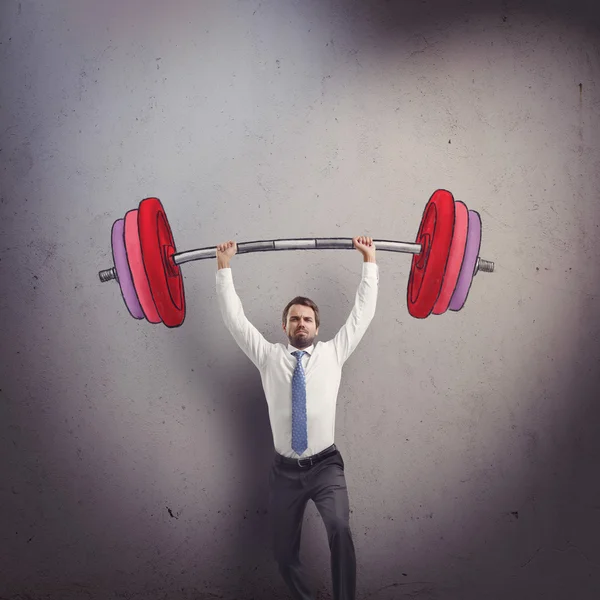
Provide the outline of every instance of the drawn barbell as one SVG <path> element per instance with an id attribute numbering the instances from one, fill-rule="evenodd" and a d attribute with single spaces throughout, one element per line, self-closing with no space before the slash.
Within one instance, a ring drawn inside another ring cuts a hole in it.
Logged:
<path id="1" fill-rule="evenodd" d="M 481 217 L 476 211 L 468 210 L 465 204 L 455 200 L 450 192 L 441 189 L 434 192 L 425 207 L 415 243 L 386 240 L 373 240 L 376 250 L 413 254 L 407 289 L 408 312 L 415 318 L 427 318 L 430 314 L 441 315 L 448 310 L 459 311 L 465 304 L 474 276 L 479 272 L 493 272 L 495 263 L 479 258 L 482 233 Z M 216 258 L 216 245 L 178 253 L 165 211 L 159 199 L 151 197 L 142 200 L 138 207 L 113 223 L 111 236 L 114 267 L 98 272 L 101 283 L 116 279 L 119 285 L 125 304 L 132 317 L 156 324 L 162 322 L 168 327 L 178 327 L 184 322 L 186 308 L 183 280 L 180 265 L 192 261 Z M 353 238 L 296 238 L 237 243 L 237 254 L 284 250 L 354 249 Z"/>

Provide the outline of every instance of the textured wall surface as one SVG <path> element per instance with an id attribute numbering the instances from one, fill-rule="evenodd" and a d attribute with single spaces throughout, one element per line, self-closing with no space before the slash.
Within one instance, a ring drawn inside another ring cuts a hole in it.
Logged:
<path id="1" fill-rule="evenodd" d="M 594 1 L 360 1 L 356 0 L 60 1 L 4 1 L 0 6 L 0 207 L 1 215 L 0 508 L 0 599 L 5 600 L 258 600 L 289 597 L 270 554 L 267 488 L 273 445 L 259 373 L 233 341 L 222 323 L 215 295 L 215 259 L 183 266 L 188 310 L 183 327 L 171 329 L 130 318 L 116 283 L 99 283 L 98 271 L 112 266 L 110 226 L 146 196 L 158 196 L 165 205 L 179 251 L 235 240 L 368 235 L 380 239 L 414 241 L 425 203 L 436 188 L 446 188 L 483 217 L 482 256 L 497 263 L 494 274 L 477 274 L 464 310 L 417 321 L 405 308 L 411 256 L 379 252 L 380 288 L 376 317 L 345 367 L 337 407 L 336 441 L 345 459 L 358 564 L 358 600 L 596 599 L 600 597 L 599 362 L 600 19 Z M 358 252 L 312 251 L 238 255 L 232 262 L 234 281 L 248 318 L 271 342 L 286 342 L 279 321 L 284 305 L 298 293 L 312 297 L 321 308 L 320 340 L 332 339 L 352 308 L 363 262 Z M 316 507 L 308 504 L 300 552 L 319 598 L 331 598 L 327 537 Z"/>

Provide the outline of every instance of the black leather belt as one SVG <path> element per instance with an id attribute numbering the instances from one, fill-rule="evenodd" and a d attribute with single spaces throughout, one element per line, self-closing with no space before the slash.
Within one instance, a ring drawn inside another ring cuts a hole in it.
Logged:
<path id="1" fill-rule="evenodd" d="M 292 458 L 283 456 L 276 452 L 275 455 L 275 461 L 280 464 L 297 467 L 304 468 L 312 466 L 333 455 L 338 452 L 336 445 L 333 444 L 317 454 L 311 456 L 299 458 Z"/>

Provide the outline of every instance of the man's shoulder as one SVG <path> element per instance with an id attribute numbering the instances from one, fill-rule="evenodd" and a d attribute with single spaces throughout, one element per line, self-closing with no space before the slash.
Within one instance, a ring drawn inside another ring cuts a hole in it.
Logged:
<path id="1" fill-rule="evenodd" d="M 269 343 L 269 352 L 271 356 L 280 356 L 283 354 L 289 354 L 288 349 L 286 344 L 279 342 L 275 342 L 273 343 Z"/>
<path id="2" fill-rule="evenodd" d="M 313 353 L 320 353 L 329 351 L 333 346 L 335 340 L 331 339 L 329 340 L 325 341 L 319 340 L 317 343 L 316 341 L 313 349 Z"/>

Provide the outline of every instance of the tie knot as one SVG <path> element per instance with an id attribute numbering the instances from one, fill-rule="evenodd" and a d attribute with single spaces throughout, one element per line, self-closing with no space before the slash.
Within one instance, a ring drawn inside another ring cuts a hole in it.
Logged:
<path id="1" fill-rule="evenodd" d="M 303 357 L 302 356 L 307 352 L 303 351 L 295 351 L 291 353 L 294 356 L 299 360 Z"/>

